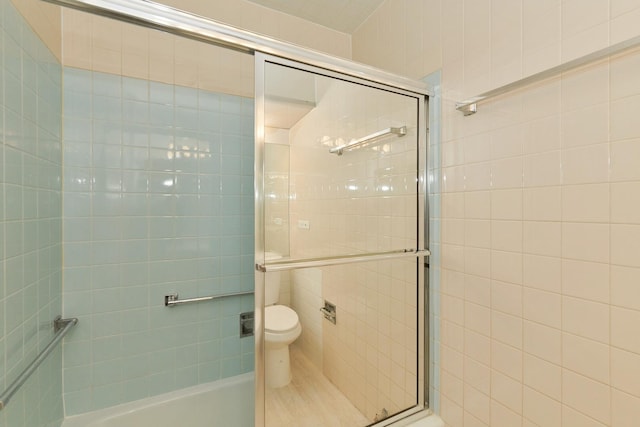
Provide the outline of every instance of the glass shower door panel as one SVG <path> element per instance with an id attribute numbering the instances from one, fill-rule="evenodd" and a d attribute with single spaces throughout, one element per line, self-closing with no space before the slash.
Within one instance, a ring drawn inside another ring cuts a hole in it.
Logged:
<path id="1" fill-rule="evenodd" d="M 290 346 L 291 383 L 282 387 L 265 387 L 266 427 L 274 427 L 307 425 L 338 426 L 366 426 L 418 405 L 419 387 L 418 363 L 419 359 L 418 321 L 420 296 L 416 285 L 418 278 L 417 260 L 413 259 L 376 261 L 326 267 L 297 269 L 286 272 L 289 298 L 288 305 L 297 313 L 303 332 Z M 334 319 L 323 316 L 319 309 L 327 301 L 336 306 Z M 267 378 L 271 375 L 267 364 Z"/>
<path id="2" fill-rule="evenodd" d="M 265 72 L 265 162 L 272 161 L 270 144 L 286 144 L 289 149 L 289 218 L 290 246 L 287 255 L 295 259 L 340 256 L 351 254 L 374 253 L 417 248 L 418 183 L 417 98 L 407 96 L 275 64 L 267 64 Z M 285 252 L 276 232 L 266 236 L 266 251 Z M 270 217 L 265 219 L 265 227 L 269 228 L 285 221 Z M 266 190 L 267 197 L 280 199 L 277 193 Z"/>
<path id="3" fill-rule="evenodd" d="M 363 414 L 369 423 L 379 421 L 416 405 L 418 398 L 418 330 L 419 294 L 415 283 L 419 282 L 416 259 L 406 259 L 362 263 L 340 266 L 324 267 L 320 273 L 321 282 L 319 302 L 329 301 L 336 304 L 336 323 L 321 316 L 320 323 L 323 338 L 319 345 L 322 350 L 322 370 L 326 378 Z M 297 346 L 310 354 L 308 341 L 315 337 L 313 328 Z M 296 290 L 302 285 L 294 278 L 294 305 L 299 306 Z"/>
<path id="4" fill-rule="evenodd" d="M 423 243 L 419 222 L 423 214 L 419 164 L 425 160 L 418 137 L 420 97 L 305 67 L 298 68 L 266 61 L 264 68 L 263 232 L 264 252 L 264 304 L 255 310 L 264 310 L 265 388 L 265 423 L 268 427 L 305 425 L 315 419 L 316 425 L 369 425 L 420 405 L 421 359 L 420 320 L 423 306 L 421 258 L 380 259 L 420 250 Z M 283 334 L 293 333 L 287 358 L 274 355 L 279 333 L 272 331 L 274 306 L 289 306 L 294 319 Z M 282 364 L 290 364 L 291 382 L 282 372 Z"/>

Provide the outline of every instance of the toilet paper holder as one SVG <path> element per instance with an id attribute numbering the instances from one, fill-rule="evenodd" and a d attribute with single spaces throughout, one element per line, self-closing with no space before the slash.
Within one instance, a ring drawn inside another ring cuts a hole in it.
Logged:
<path id="1" fill-rule="evenodd" d="M 336 305 L 329 302 L 325 300 L 324 302 L 324 306 L 319 309 L 322 313 L 325 319 L 329 320 L 331 323 L 336 324 L 337 317 L 336 312 Z"/>

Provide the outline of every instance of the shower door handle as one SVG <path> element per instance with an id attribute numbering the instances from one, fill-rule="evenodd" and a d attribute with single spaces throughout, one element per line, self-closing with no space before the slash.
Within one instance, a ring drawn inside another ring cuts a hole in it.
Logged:
<path id="1" fill-rule="evenodd" d="M 394 251 L 349 255 L 341 256 L 312 258 L 277 261 L 270 263 L 256 264 L 256 270 L 263 272 L 283 271 L 304 268 L 321 267 L 362 262 L 381 261 L 405 258 L 430 256 L 430 251 L 426 249 L 417 250 L 413 249 L 403 249 Z"/>

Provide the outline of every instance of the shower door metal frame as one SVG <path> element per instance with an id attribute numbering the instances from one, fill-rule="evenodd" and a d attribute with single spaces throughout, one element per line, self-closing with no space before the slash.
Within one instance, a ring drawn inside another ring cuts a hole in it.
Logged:
<path id="1" fill-rule="evenodd" d="M 428 312 L 424 263 L 428 256 L 428 189 L 427 177 L 428 133 L 428 96 L 424 93 L 420 93 L 390 84 L 384 84 L 347 74 L 341 71 L 268 54 L 255 52 L 255 167 L 254 173 L 255 185 L 255 241 L 256 267 L 254 297 L 255 295 L 255 382 L 255 427 L 262 427 L 266 426 L 265 403 L 266 390 L 265 386 L 264 345 L 264 283 L 266 271 L 269 271 L 269 263 L 265 263 L 264 184 L 265 112 L 265 69 L 267 64 L 274 64 L 389 92 L 411 97 L 416 100 L 418 157 L 416 161 L 417 234 L 416 239 L 417 248 L 410 255 L 416 256 L 417 301 L 418 303 L 416 337 L 418 351 L 416 405 L 375 424 L 377 426 L 387 426 L 428 409 L 428 362 L 427 316 Z M 364 261 L 366 257 L 349 262 L 346 255 L 344 264 Z M 285 269 L 296 268 L 294 262 Z M 274 270 L 280 271 L 275 262 Z M 424 201 L 420 204 L 420 197 L 424 197 Z"/>

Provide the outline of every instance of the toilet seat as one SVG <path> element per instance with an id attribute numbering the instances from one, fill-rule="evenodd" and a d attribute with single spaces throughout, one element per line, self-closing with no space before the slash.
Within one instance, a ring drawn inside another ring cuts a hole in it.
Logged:
<path id="1" fill-rule="evenodd" d="M 289 307 L 282 305 L 272 305 L 265 308 L 264 323 L 265 321 L 265 331 L 272 333 L 285 333 L 294 329 L 299 325 L 299 319 L 297 313 Z"/>

